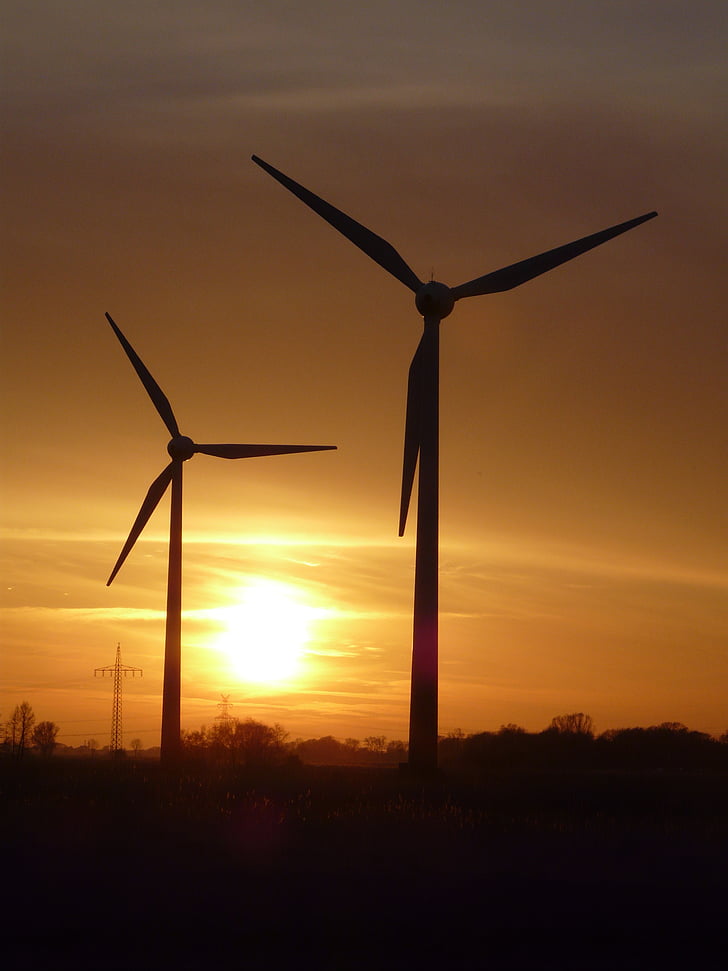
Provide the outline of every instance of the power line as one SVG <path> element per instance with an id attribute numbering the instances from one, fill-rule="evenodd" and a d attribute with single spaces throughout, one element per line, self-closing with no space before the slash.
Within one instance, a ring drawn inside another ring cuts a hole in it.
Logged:
<path id="1" fill-rule="evenodd" d="M 101 731 L 97 732 L 92 730 L 84 732 L 78 732 L 72 733 L 61 730 L 58 737 L 61 738 L 87 738 L 92 737 L 97 734 L 101 734 Z M 159 731 L 159 725 L 136 729 L 138 734 L 145 734 Z"/>

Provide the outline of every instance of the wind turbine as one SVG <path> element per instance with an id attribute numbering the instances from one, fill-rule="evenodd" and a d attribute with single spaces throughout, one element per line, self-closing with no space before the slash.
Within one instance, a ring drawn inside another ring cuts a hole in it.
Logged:
<path id="1" fill-rule="evenodd" d="M 424 319 L 424 332 L 410 365 L 408 381 L 399 528 L 399 536 L 404 533 L 416 467 L 419 458 L 412 667 L 409 746 L 409 767 L 417 772 L 430 773 L 437 768 L 438 694 L 438 500 L 439 456 L 439 324 L 452 312 L 455 302 L 463 298 L 505 291 L 518 286 L 635 227 L 657 215 L 654 211 L 489 273 L 452 288 L 438 281 L 422 282 L 391 244 L 258 157 L 252 155 L 252 160 L 387 271 L 414 292 L 416 308 Z"/>
<path id="2" fill-rule="evenodd" d="M 172 438 L 167 446 L 171 461 L 151 484 L 125 543 L 107 582 L 107 586 L 111 584 L 155 509 L 171 483 L 171 504 L 162 718 L 161 739 L 161 757 L 163 761 L 174 761 L 179 752 L 180 738 L 182 545 L 182 464 L 197 453 L 230 459 L 333 449 L 337 446 L 242 444 L 199 444 L 181 433 L 168 399 L 110 315 L 106 313 L 106 317 Z"/>

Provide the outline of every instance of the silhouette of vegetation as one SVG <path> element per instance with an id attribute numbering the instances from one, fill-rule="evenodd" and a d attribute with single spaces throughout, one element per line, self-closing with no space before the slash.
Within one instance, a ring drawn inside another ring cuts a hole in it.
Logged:
<path id="1" fill-rule="evenodd" d="M 281 764 L 287 756 L 286 742 L 287 734 L 280 725 L 269 726 L 250 718 L 243 720 L 230 718 L 208 729 L 203 726 L 200 731 L 182 732 L 182 753 L 188 760 L 209 762 L 220 765 L 237 766 L 256 766 Z"/>
<path id="2" fill-rule="evenodd" d="M 467 734 L 458 728 L 439 738 L 438 757 L 441 770 L 466 779 L 494 771 L 555 770 L 680 770 L 725 769 L 728 765 L 728 731 L 718 738 L 689 729 L 680 722 L 664 722 L 654 726 L 610 729 L 596 735 L 591 717 L 581 712 L 556 715 L 543 731 L 533 733 L 514 723 L 502 724 L 498 730 Z M 407 763 L 407 742 L 378 735 L 340 740 L 330 735 L 317 738 L 291 740 L 281 724 L 270 726 L 250 718 L 244 720 L 227 717 L 213 726 L 182 732 L 182 751 L 186 764 L 236 768 L 273 767 L 296 764 L 347 767 L 392 767 Z M 97 740 L 91 738 L 75 749 L 57 742 L 58 725 L 45 720 L 36 725 L 32 706 L 26 701 L 16 706 L 5 726 L 5 737 L 0 750 L 19 759 L 29 752 L 47 756 L 55 752 L 68 757 L 109 757 L 108 745 L 100 750 Z M 149 760 L 160 757 L 158 747 L 144 749 L 138 737 L 130 742 L 135 759 Z"/>
<path id="3" fill-rule="evenodd" d="M 612 729 L 595 737 L 590 717 L 580 714 L 554 717 L 549 728 L 540 733 L 529 733 L 515 726 L 502 726 L 499 732 L 478 733 L 464 738 L 458 759 L 446 740 L 441 741 L 441 748 L 448 765 L 476 771 L 507 768 L 516 769 L 633 769 L 650 770 L 673 769 L 694 769 L 728 767 L 728 745 L 722 740 L 701 732 L 689 731 L 683 724 L 671 722 L 645 728 Z"/>
<path id="4" fill-rule="evenodd" d="M 728 732 L 717 739 L 674 722 L 597 733 L 584 713 L 556 716 L 540 733 L 509 723 L 492 732 L 451 731 L 439 740 L 440 774 L 425 781 L 398 769 L 407 756 L 405 743 L 383 737 L 289 739 L 282 726 L 229 718 L 183 735 L 183 762 L 174 770 L 159 763 L 159 752 L 132 741 L 133 759 L 115 760 L 86 743 L 73 750 L 56 743 L 54 759 L 42 759 L 43 740 L 56 742 L 57 725 L 38 723 L 27 701 L 12 713 L 4 746 L 8 756 L 20 750 L 24 725 L 26 757 L 0 759 L 0 844 L 6 885 L 4 955 L 11 966 L 97 968 L 100 954 L 94 931 L 107 928 L 110 900 L 116 925 L 130 932 L 115 936 L 112 967 L 207 967 L 236 951 L 255 966 L 352 968 L 474 965 L 487 952 L 489 967 L 565 968 L 562 944 L 555 944 L 549 962 L 548 944 L 588 936 L 578 967 L 623 968 L 626 953 L 635 966 L 674 966 L 681 934 L 690 945 L 681 966 L 701 966 L 695 947 L 722 926 L 728 883 Z"/>
<path id="5" fill-rule="evenodd" d="M 728 873 L 728 743 L 673 725 L 614 732 L 595 737 L 549 731 L 531 734 L 512 724 L 477 736 L 454 732 L 440 742 L 453 765 L 426 783 L 385 762 L 388 753 L 329 738 L 290 742 L 280 730 L 248 719 L 185 735 L 186 762 L 175 771 L 148 760 L 6 758 L 0 762 L 1 846 L 5 881 L 3 953 L 9 966 L 97 968 L 108 937 L 110 901 L 116 929 L 110 967 L 207 967 L 234 953 L 255 966 L 343 968 L 480 966 L 507 967 L 674 967 L 683 934 L 692 958 L 676 962 L 684 967 L 705 967 L 694 949 L 723 925 Z M 308 751 L 318 756 L 347 754 L 381 762 L 308 766 L 295 754 Z M 571 756 L 573 736 L 585 743 L 590 758 L 579 766 L 554 758 L 555 745 Z M 613 768 L 629 754 L 649 768 Z M 579 963 L 564 963 L 564 941 L 579 953 Z M 699 752 L 702 765 L 683 768 Z"/>
<path id="6" fill-rule="evenodd" d="M 582 735 L 593 737 L 593 724 L 591 716 L 580 712 L 555 716 L 552 720 L 548 730 L 549 731 L 565 735 Z"/>
<path id="7" fill-rule="evenodd" d="M 42 721 L 34 727 L 31 738 L 33 745 L 37 748 L 40 754 L 46 757 L 51 756 L 56 746 L 56 740 L 59 730 L 59 726 L 51 721 Z"/>
<path id="8" fill-rule="evenodd" d="M 343 743 L 332 736 L 324 736 L 317 739 L 297 739 L 290 747 L 291 754 L 304 763 L 316 765 L 361 766 L 393 766 L 405 761 L 407 757 L 407 744 L 401 740 L 387 740 L 386 736 L 372 736 L 364 737 L 363 744 L 357 739 L 348 738 Z"/>
<path id="9" fill-rule="evenodd" d="M 274 766 L 289 762 L 298 762 L 316 765 L 354 766 L 359 765 L 394 765 L 407 760 L 407 745 L 401 740 L 389 740 L 384 736 L 368 736 L 362 741 L 351 738 L 341 741 L 330 735 L 319 738 L 288 740 L 288 733 L 278 724 L 270 727 L 252 719 L 240 720 L 228 718 L 209 729 L 204 726 L 200 730 L 183 732 L 182 741 L 183 754 L 189 760 L 221 765 Z"/>
<path id="10" fill-rule="evenodd" d="M 11 753 L 16 759 L 21 759 L 31 738 L 32 729 L 35 723 L 35 715 L 31 706 L 27 701 L 23 701 L 20 705 L 16 705 L 6 726 L 6 744 L 9 744 Z"/>

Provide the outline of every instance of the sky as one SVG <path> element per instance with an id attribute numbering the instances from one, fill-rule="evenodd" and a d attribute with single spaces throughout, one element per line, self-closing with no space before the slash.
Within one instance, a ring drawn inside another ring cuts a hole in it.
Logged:
<path id="1" fill-rule="evenodd" d="M 373 0 L 366 5 L 314 0 L 26 3 L 9 0 L 3 14 L 2 433 L 0 536 L 0 722 L 23 700 L 60 727 L 60 742 L 108 741 L 113 689 L 93 670 L 113 663 L 118 642 L 124 663 L 144 671 L 124 682 L 124 738 L 159 743 L 169 501 L 164 499 L 111 587 L 104 585 L 150 482 L 167 463 L 167 433 L 103 316 L 110 312 L 171 401 L 183 432 L 200 441 L 335 444 L 337 451 L 226 462 L 200 455 L 185 465 L 182 725 L 213 724 L 225 694 L 233 715 L 281 723 L 292 737 L 407 737 L 415 517 L 401 540 L 397 532 L 407 370 L 422 328 L 411 293 L 249 161 L 256 153 L 390 241 L 421 278 L 459 283 L 656 208 L 660 217 L 511 292 L 461 301 L 441 326 L 440 731 L 485 731 L 510 722 L 538 732 L 560 712 L 585 711 L 598 730 L 673 721 L 717 735 L 728 729 L 728 330 L 726 316 L 728 22 L 719 0 L 536 2 Z M 250 658 L 275 657 L 286 644 L 292 668 L 253 669 Z"/>

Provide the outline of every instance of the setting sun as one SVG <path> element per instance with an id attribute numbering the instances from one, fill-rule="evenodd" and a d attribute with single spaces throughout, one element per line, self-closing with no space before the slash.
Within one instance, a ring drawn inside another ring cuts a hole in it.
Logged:
<path id="1" fill-rule="evenodd" d="M 232 669 L 242 680 L 259 683 L 269 683 L 287 680 L 297 675 L 310 635 L 310 622 L 319 611 L 303 603 L 299 591 L 287 584 L 266 579 L 258 579 L 241 588 L 239 605 L 226 609 L 224 616 L 225 629 L 221 634 L 216 646 L 229 657 Z"/>

